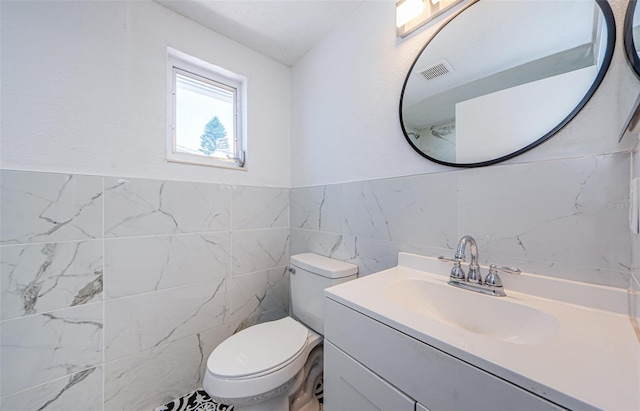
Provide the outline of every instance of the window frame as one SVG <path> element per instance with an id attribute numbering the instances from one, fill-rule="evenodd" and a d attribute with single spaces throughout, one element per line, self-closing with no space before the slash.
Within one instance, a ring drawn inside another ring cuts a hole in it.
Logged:
<path id="1" fill-rule="evenodd" d="M 167 97 L 168 95 L 166 154 L 167 161 L 172 162 L 232 169 L 239 170 L 247 170 L 245 158 L 246 154 L 246 78 L 223 68 L 203 61 L 174 49 L 168 47 L 167 80 Z M 233 146 L 233 157 L 225 159 L 190 153 L 178 152 L 176 148 L 177 141 L 176 130 L 176 73 L 215 87 L 227 90 L 234 90 L 234 136 L 230 142 Z"/>

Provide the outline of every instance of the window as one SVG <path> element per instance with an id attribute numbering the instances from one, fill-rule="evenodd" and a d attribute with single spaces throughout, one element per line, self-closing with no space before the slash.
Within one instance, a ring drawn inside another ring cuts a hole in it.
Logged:
<path id="1" fill-rule="evenodd" d="M 169 49 L 168 79 L 169 99 L 168 112 L 169 122 L 167 155 L 168 161 L 234 168 L 243 168 L 245 155 L 244 146 L 245 140 L 243 132 L 245 89 L 246 81 L 243 77 L 229 71 L 202 61 L 173 49 Z"/>

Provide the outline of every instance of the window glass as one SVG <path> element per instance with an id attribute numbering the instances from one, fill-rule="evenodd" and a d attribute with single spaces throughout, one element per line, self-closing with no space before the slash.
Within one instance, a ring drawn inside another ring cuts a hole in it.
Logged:
<path id="1" fill-rule="evenodd" d="M 190 74 L 176 70 L 176 87 L 175 104 L 176 120 L 175 135 L 177 152 L 194 154 L 226 159 L 234 156 L 235 132 L 234 110 L 235 104 L 236 89 Z"/>

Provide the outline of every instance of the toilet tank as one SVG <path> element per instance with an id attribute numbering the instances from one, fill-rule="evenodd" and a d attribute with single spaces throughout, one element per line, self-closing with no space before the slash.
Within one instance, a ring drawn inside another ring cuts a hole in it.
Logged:
<path id="1" fill-rule="evenodd" d="M 357 278 L 358 266 L 356 265 L 311 253 L 292 255 L 289 263 L 296 273 L 290 273 L 291 298 L 292 316 L 320 334 L 324 335 L 324 289 Z"/>

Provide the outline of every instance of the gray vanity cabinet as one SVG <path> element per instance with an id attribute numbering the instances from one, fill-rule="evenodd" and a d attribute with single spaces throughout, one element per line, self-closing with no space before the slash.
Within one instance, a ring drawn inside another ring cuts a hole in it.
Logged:
<path id="1" fill-rule="evenodd" d="M 401 411 L 478 410 L 541 411 L 565 409 L 539 396 L 432 347 L 368 316 L 333 300 L 325 298 L 325 330 L 324 397 L 326 411 Z"/>
<path id="2" fill-rule="evenodd" d="M 415 411 L 415 401 L 373 373 L 329 342 L 325 342 L 324 349 L 324 364 L 325 368 L 324 377 L 324 410 L 329 411 L 347 410 L 368 411 L 386 410 L 403 411 Z"/>

